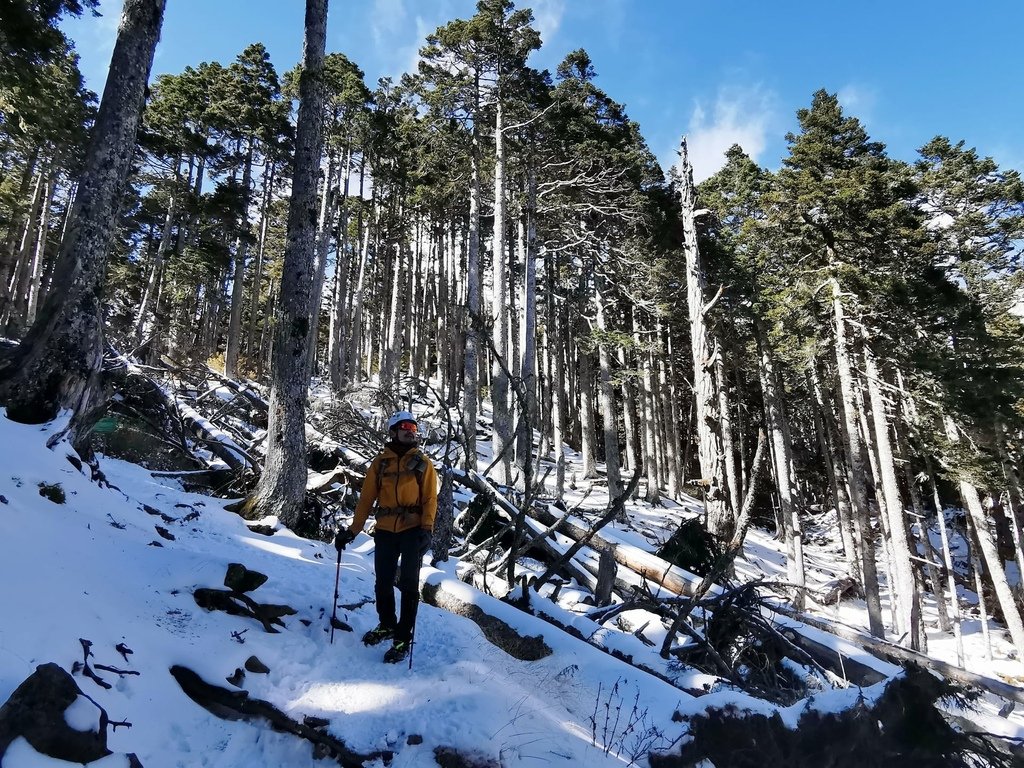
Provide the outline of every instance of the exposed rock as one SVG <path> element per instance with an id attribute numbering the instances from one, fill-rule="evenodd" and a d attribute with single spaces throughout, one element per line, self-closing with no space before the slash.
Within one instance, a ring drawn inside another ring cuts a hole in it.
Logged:
<path id="1" fill-rule="evenodd" d="M 24 737 L 36 752 L 50 757 L 75 763 L 88 763 L 111 754 L 106 742 L 107 713 L 97 704 L 99 731 L 80 731 L 72 729 L 66 722 L 64 712 L 82 693 L 71 675 L 54 662 L 38 665 L 34 673 L 24 680 L 0 709 L 0 763 L 10 744 L 19 737 Z"/>
<path id="2" fill-rule="evenodd" d="M 462 752 L 449 747 L 441 746 L 434 749 L 434 756 L 437 763 L 441 768 L 501 768 L 501 764 L 496 760 L 483 754 L 468 752 Z"/>
<path id="3" fill-rule="evenodd" d="M 265 665 L 259 658 L 254 655 L 251 656 L 245 661 L 244 666 L 246 670 L 253 673 L 266 674 L 270 672 L 270 668 Z"/>
<path id="4" fill-rule="evenodd" d="M 265 574 L 250 570 L 240 563 L 232 563 L 228 566 L 224 581 L 224 585 L 233 591 L 243 593 L 255 590 L 266 582 L 268 578 Z"/>

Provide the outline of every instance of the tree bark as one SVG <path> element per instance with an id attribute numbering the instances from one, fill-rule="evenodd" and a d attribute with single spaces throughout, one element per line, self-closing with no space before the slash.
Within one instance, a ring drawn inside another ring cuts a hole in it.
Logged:
<path id="1" fill-rule="evenodd" d="M 170 251 L 170 244 L 173 227 L 176 221 L 180 195 L 179 186 L 181 182 L 180 171 L 180 160 L 176 160 L 174 188 L 171 195 L 157 252 L 152 264 L 137 316 L 134 337 L 136 347 L 142 344 L 150 327 L 149 317 L 153 313 L 166 260 Z"/>
<path id="2" fill-rule="evenodd" d="M 953 618 L 953 626 L 958 664 L 963 665 L 964 661 L 964 652 L 962 636 L 961 614 L 951 550 L 946 527 L 944 509 L 941 502 L 935 477 L 930 460 L 926 457 L 926 466 L 929 477 L 941 540 L 942 547 L 943 563 L 946 569 L 947 583 L 950 595 Z"/>
<path id="3" fill-rule="evenodd" d="M 641 396 L 644 447 L 643 457 L 646 479 L 646 489 L 645 500 L 652 505 L 660 502 L 659 469 L 659 453 L 657 448 L 656 403 L 656 395 L 654 383 L 652 352 L 648 350 L 641 350 L 643 376 Z M 634 338 L 639 350 L 639 334 L 634 324 Z"/>
<path id="4" fill-rule="evenodd" d="M 43 288 L 42 282 L 44 265 L 46 261 L 46 252 L 48 241 L 50 215 L 53 203 L 52 198 L 55 183 L 53 177 L 48 177 L 48 190 L 39 225 L 39 233 L 32 266 L 25 321 L 29 325 L 34 322 Z"/>
<path id="5" fill-rule="evenodd" d="M 597 477 L 595 449 L 596 436 L 594 420 L 595 412 L 593 387 L 593 364 L 589 353 L 576 343 L 575 347 L 578 356 L 579 396 L 579 415 L 581 435 L 582 472 L 585 479 L 593 479 Z"/>
<path id="6" fill-rule="evenodd" d="M 549 334 L 548 354 L 550 359 L 551 380 L 550 387 L 552 406 L 551 426 L 553 459 L 555 466 L 555 498 L 560 501 L 564 497 L 565 487 L 565 469 L 566 463 L 564 449 L 566 437 L 566 423 L 563 360 L 563 355 L 567 345 L 563 336 L 563 321 L 562 308 L 557 305 L 554 294 L 554 285 L 555 269 L 554 256 L 548 256 L 548 279 L 547 298 Z"/>

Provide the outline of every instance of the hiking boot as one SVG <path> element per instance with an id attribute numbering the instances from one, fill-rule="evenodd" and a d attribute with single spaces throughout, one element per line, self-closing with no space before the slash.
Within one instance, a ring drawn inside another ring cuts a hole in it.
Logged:
<path id="1" fill-rule="evenodd" d="M 402 640 L 395 640 L 389 650 L 385 653 L 383 661 L 390 664 L 401 662 L 408 656 L 410 649 L 410 642 Z"/>
<path id="2" fill-rule="evenodd" d="M 364 634 L 362 638 L 363 644 L 369 646 L 375 646 L 388 639 L 391 639 L 394 635 L 396 629 L 380 624 L 378 626 Z"/>

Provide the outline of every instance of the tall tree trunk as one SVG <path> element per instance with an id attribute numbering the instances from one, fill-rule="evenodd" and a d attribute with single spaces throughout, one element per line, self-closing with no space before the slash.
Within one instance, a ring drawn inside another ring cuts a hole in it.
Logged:
<path id="1" fill-rule="evenodd" d="M 37 176 L 28 213 L 25 219 L 17 253 L 16 264 L 6 289 L 8 301 L 2 315 L 3 324 L 7 329 L 7 335 L 20 335 L 21 330 L 26 324 L 27 311 L 33 271 L 34 256 L 38 250 L 36 246 L 39 235 L 38 221 L 43 215 L 48 202 L 49 190 L 50 163 L 46 162 L 42 165 Z"/>
<path id="2" fill-rule="evenodd" d="M 774 474 L 780 507 L 780 516 L 784 526 L 783 530 L 787 551 L 787 579 L 796 586 L 793 603 L 796 609 L 802 609 L 804 602 L 804 570 L 802 540 L 802 528 L 797 504 L 794 499 L 791 471 L 792 462 L 790 441 L 786 439 L 785 416 L 782 399 L 773 363 L 762 331 L 758 328 L 759 369 L 764 400 L 767 429 L 774 466 Z"/>
<path id="3" fill-rule="evenodd" d="M 327 260 L 334 228 L 336 191 L 335 184 L 335 174 L 338 168 L 335 154 L 330 151 L 321 196 L 321 205 L 318 217 L 316 247 L 316 260 L 313 281 L 313 293 L 311 299 L 311 329 L 309 338 L 310 348 L 310 376 L 317 370 L 316 361 L 319 339 L 319 331 L 322 306 L 323 288 L 326 277 Z M 336 260 L 341 261 L 343 257 L 341 248 L 336 246 Z"/>
<path id="4" fill-rule="evenodd" d="M 1024 541 L 1021 534 L 1020 521 L 1021 498 L 1020 489 L 1020 478 L 1016 467 L 1007 452 L 1005 430 L 1001 422 L 996 421 L 995 430 L 997 451 L 1003 471 L 1003 475 L 1006 482 L 1006 493 L 1007 501 L 1006 505 L 1008 521 L 1014 546 L 1015 556 L 1021 578 L 1024 579 Z"/>
<path id="5" fill-rule="evenodd" d="M 912 514 L 916 521 L 919 534 L 920 546 L 912 539 L 914 551 L 918 558 L 914 563 L 918 565 L 918 572 L 923 565 L 923 573 L 919 572 L 917 582 L 923 585 L 925 572 L 931 585 L 935 601 L 939 630 L 945 632 L 950 632 L 952 628 L 946 603 L 946 596 L 939 570 L 940 566 L 934 558 L 942 556 L 931 544 L 926 523 L 926 516 L 921 498 L 911 469 L 909 452 L 898 421 L 894 421 L 893 425 L 900 457 L 896 460 L 902 464 L 904 471 L 904 481 L 908 489 L 912 510 Z M 922 630 L 922 640 L 923 650 L 927 650 L 927 634 Z"/>
<path id="6" fill-rule="evenodd" d="M 653 350 L 641 350 L 643 373 L 642 400 L 644 448 L 644 460 L 647 486 L 645 500 L 652 505 L 659 503 L 661 498 L 659 480 L 659 461 L 657 419 L 656 395 L 654 375 Z M 634 320 L 634 341 L 640 350 L 639 336 Z"/>
<path id="7" fill-rule="evenodd" d="M 864 487 L 864 472 L 862 460 L 862 449 L 857 421 L 857 411 L 849 351 L 847 342 L 845 314 L 840 286 L 836 278 L 830 278 L 836 336 L 835 347 L 841 401 L 840 405 L 841 425 L 847 453 L 848 481 L 850 486 L 851 506 L 860 531 L 861 570 L 868 612 L 869 632 L 876 637 L 884 637 L 878 586 L 874 539 Z"/>
<path id="8" fill-rule="evenodd" d="M 566 436 L 565 392 L 562 384 L 565 380 L 563 361 L 563 354 L 568 346 L 563 333 L 563 315 L 555 300 L 555 278 L 556 272 L 555 255 L 548 254 L 547 306 L 549 337 L 549 351 L 551 375 L 552 425 L 552 438 L 553 460 L 555 464 L 555 497 L 559 500 L 563 499 L 565 488 L 565 460 L 564 447 Z"/>
<path id="9" fill-rule="evenodd" d="M 362 316 L 362 309 L 368 265 L 371 231 L 375 230 L 374 223 L 376 188 L 371 194 L 370 214 L 364 224 L 362 210 L 359 215 L 358 228 L 361 234 L 359 252 L 359 264 L 357 282 L 348 316 L 349 320 L 350 335 L 346 363 L 342 368 L 342 382 L 359 383 L 362 379 L 362 366 L 361 347 L 364 336 L 363 330 L 366 325 Z M 365 163 L 360 170 L 360 197 L 362 197 L 365 169 Z"/>
<path id="10" fill-rule="evenodd" d="M 505 191 L 505 162 L 503 109 L 500 92 L 495 105 L 494 229 L 493 238 L 493 300 L 492 309 L 494 317 L 492 339 L 494 357 L 491 364 L 491 393 L 493 424 L 492 441 L 492 452 L 497 461 L 494 467 L 494 481 L 499 484 L 507 484 L 510 478 L 512 425 L 509 409 L 509 380 L 505 367 L 510 366 L 509 343 L 509 312 L 507 303 L 510 284 L 506 248 L 505 214 L 506 210 Z"/>
<path id="11" fill-rule="evenodd" d="M 174 225 L 176 221 L 179 204 L 180 193 L 178 188 L 181 182 L 180 169 L 181 158 L 177 158 L 175 168 L 175 180 L 165 217 L 157 252 L 150 269 L 147 282 L 136 318 L 134 342 L 137 347 L 142 344 L 151 328 L 149 318 L 154 308 L 166 260 L 170 251 L 171 237 Z"/>
<path id="12" fill-rule="evenodd" d="M 576 351 L 579 359 L 577 367 L 579 378 L 579 414 L 581 433 L 582 475 L 584 479 L 593 479 L 597 477 L 595 447 L 596 439 L 593 364 L 589 353 L 576 344 Z"/>
<path id="13" fill-rule="evenodd" d="M 698 442 L 698 453 L 708 514 L 708 527 L 710 532 L 722 541 L 728 540 L 732 534 L 733 520 L 726 505 L 722 463 L 721 428 L 717 395 L 713 373 L 716 356 L 721 353 L 718 345 L 713 342 L 707 324 L 707 316 L 711 307 L 707 302 L 704 270 L 696 236 L 694 188 L 686 141 L 681 141 L 680 156 L 681 180 L 680 190 L 683 242 L 686 264 L 687 299 L 689 313 Z"/>
<path id="14" fill-rule="evenodd" d="M 902 641 L 903 633 L 897 608 L 899 584 L 897 579 L 890 527 L 890 517 L 884 494 L 881 489 L 880 471 L 871 428 L 868 422 L 868 407 L 864 387 L 859 378 L 855 378 L 856 410 L 866 457 L 868 461 L 871 481 L 876 503 L 879 511 L 878 518 L 885 565 L 885 580 L 890 594 L 889 607 L 891 625 Z"/>
<path id="15" fill-rule="evenodd" d="M 46 251 L 48 240 L 51 212 L 53 203 L 52 198 L 54 185 L 54 179 L 50 176 L 47 181 L 48 185 L 46 200 L 39 223 L 39 233 L 31 271 L 30 285 L 25 320 L 28 325 L 34 322 L 38 309 L 41 293 L 43 289 L 43 269 L 46 262 Z"/>
<path id="16" fill-rule="evenodd" d="M 242 188 L 241 215 L 238 224 L 238 234 L 236 240 L 227 343 L 225 354 L 225 376 L 232 379 L 237 378 L 241 341 L 242 312 L 244 300 L 244 287 L 245 265 L 250 237 L 249 232 L 249 208 L 251 193 L 254 140 L 250 137 L 248 143 L 242 179 Z"/>
<path id="17" fill-rule="evenodd" d="M 608 324 L 606 313 L 603 279 L 599 274 L 595 280 L 594 295 L 597 310 L 597 324 L 602 337 L 598 345 L 599 373 L 599 388 L 603 427 L 603 435 L 609 503 L 622 495 L 622 484 L 618 432 L 617 411 L 611 369 L 611 355 L 608 349 L 607 338 Z M 620 515 L 620 522 L 625 520 L 624 507 Z"/>
<path id="18" fill-rule="evenodd" d="M 380 374 L 380 387 L 383 392 L 397 400 L 398 368 L 399 359 L 403 350 L 399 338 L 406 301 L 404 286 L 408 269 L 406 265 L 411 259 L 408 242 L 404 239 L 396 246 L 397 254 L 391 265 L 391 295 L 389 303 L 390 312 L 386 322 L 386 330 L 383 343 L 383 353 Z"/>
<path id="19" fill-rule="evenodd" d="M 324 62 L 328 6 L 328 0 L 305 0 L 305 33 L 299 87 L 299 108 L 296 132 L 294 168 L 280 294 L 277 308 L 264 472 L 252 496 L 247 500 L 243 512 L 248 518 L 276 514 L 284 525 L 295 527 L 303 517 L 307 474 L 305 423 L 311 314 L 312 277 L 315 260 L 317 210 L 317 181 L 323 142 Z"/>
<path id="20" fill-rule="evenodd" d="M 464 365 L 464 384 L 462 410 L 463 418 L 462 428 L 465 442 L 465 467 L 467 471 L 477 469 L 476 436 L 479 393 L 479 348 L 478 335 L 483 325 L 481 316 L 479 247 L 480 243 L 480 204 L 481 192 L 480 169 L 479 128 L 474 119 L 472 131 L 471 169 L 467 255 L 466 335 Z M 476 78 L 476 93 L 479 94 L 479 74 Z"/>
<path id="21" fill-rule="evenodd" d="M 920 602 L 916 587 L 907 532 L 906 520 L 896 478 L 894 457 L 890 438 L 888 421 L 880 387 L 881 375 L 871 349 L 866 329 L 862 328 L 865 365 L 865 378 L 870 401 L 882 490 L 889 519 L 890 536 L 892 544 L 896 584 L 892 585 L 896 594 L 900 633 L 908 635 L 910 649 L 917 650 L 921 649 L 920 624 Z"/>
<path id="22" fill-rule="evenodd" d="M 947 584 L 950 594 L 957 661 L 961 667 L 964 663 L 964 652 L 962 636 L 962 626 L 960 608 L 951 549 L 945 519 L 944 509 L 939 495 L 937 481 L 930 461 L 926 456 L 925 460 L 936 513 L 942 548 L 943 562 L 946 570 Z"/>
<path id="23" fill-rule="evenodd" d="M 259 322 L 262 293 L 263 266 L 265 261 L 266 247 L 274 182 L 277 166 L 275 161 L 269 160 L 263 175 L 263 187 L 260 218 L 260 227 L 249 301 L 250 308 L 245 353 L 253 362 L 253 369 L 258 368 L 259 351 L 256 347 L 256 329 Z"/>
<path id="24" fill-rule="evenodd" d="M 809 377 L 815 406 L 814 413 L 824 463 L 829 480 L 837 515 L 849 575 L 863 584 L 858 549 L 858 541 L 848 493 L 847 471 L 838 448 L 831 410 L 827 410 L 818 376 L 816 363 L 812 362 L 809 368 Z"/>
<path id="25" fill-rule="evenodd" d="M 728 394 L 728 381 L 726 376 L 723 355 L 719 355 L 715 362 L 715 375 L 721 426 L 724 474 L 728 490 L 728 496 L 729 504 L 734 520 L 738 517 L 741 503 L 741 492 L 733 440 L 732 409 Z"/>
<path id="26" fill-rule="evenodd" d="M 971 565 L 971 570 L 974 577 L 975 591 L 978 598 L 979 617 L 984 641 L 985 659 L 990 662 L 993 660 L 990 624 L 983 577 L 983 568 L 979 548 L 979 541 L 977 535 L 977 527 L 973 523 L 969 513 L 965 523 L 965 537 L 968 543 L 969 551 L 968 555 Z"/>
<path id="27" fill-rule="evenodd" d="M 330 326 L 328 348 L 328 370 L 333 389 L 337 394 L 342 391 L 345 351 L 347 347 L 346 328 L 347 309 L 351 292 L 351 279 L 353 266 L 349 243 L 349 193 L 351 161 L 351 149 L 345 159 L 339 229 L 340 235 L 335 267 L 333 300 L 331 305 Z M 362 199 L 362 175 L 360 174 L 360 199 Z"/>
<path id="28" fill-rule="evenodd" d="M 98 383 L 103 351 L 101 296 L 106 262 L 135 148 L 144 95 L 162 20 L 166 0 L 126 0 L 101 104 L 86 155 L 71 224 L 62 246 L 54 286 L 21 345 L 0 363 L 0 401 L 6 404 L 8 418 L 35 424 L 53 418 L 61 407 L 74 413 L 66 433 L 78 449 L 88 454 L 88 429 L 103 396 Z"/>
<path id="29" fill-rule="evenodd" d="M 36 168 L 40 151 L 38 147 L 34 147 L 25 161 L 18 190 L 14 196 L 16 208 L 9 224 L 8 229 L 0 255 L 0 288 L 5 287 L 10 279 L 16 267 L 16 257 L 19 235 L 22 231 L 26 214 L 24 202 L 27 197 L 33 180 L 36 176 Z M 0 291 L 0 314 L 5 314 L 9 297 L 6 291 Z"/>
<path id="30" fill-rule="evenodd" d="M 526 398 L 524 417 L 520 421 L 519 434 L 517 438 L 516 462 L 525 483 L 529 483 L 532 479 L 525 476 L 527 455 L 532 454 L 532 436 L 537 424 L 537 375 L 536 329 L 537 321 L 536 270 L 536 176 L 532 167 L 528 172 L 526 209 L 523 213 L 525 220 L 520 223 L 525 229 L 523 241 L 524 249 L 522 308 L 520 377 Z"/>

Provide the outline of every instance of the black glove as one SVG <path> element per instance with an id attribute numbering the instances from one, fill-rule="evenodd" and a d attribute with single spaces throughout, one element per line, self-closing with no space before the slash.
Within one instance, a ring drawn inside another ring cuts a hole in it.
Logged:
<path id="1" fill-rule="evenodd" d="M 334 540 L 334 545 L 339 553 L 344 550 L 346 546 L 356 538 L 356 534 L 347 528 L 343 528 L 338 531 Z"/>
<path id="2" fill-rule="evenodd" d="M 419 531 L 420 556 L 422 557 L 432 547 L 432 532 L 430 529 L 420 528 Z"/>

